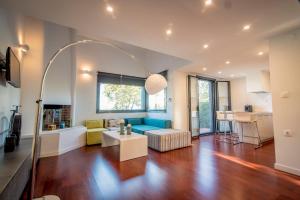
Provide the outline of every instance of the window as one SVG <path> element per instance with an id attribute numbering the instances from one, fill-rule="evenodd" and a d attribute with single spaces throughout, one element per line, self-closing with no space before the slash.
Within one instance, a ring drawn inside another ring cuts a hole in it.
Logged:
<path id="1" fill-rule="evenodd" d="M 167 102 L 167 89 L 165 89 L 153 95 L 148 95 L 148 111 L 150 112 L 154 111 L 154 112 L 158 111 L 159 112 L 166 112 Z M 167 80 L 167 71 L 164 71 L 159 74 L 163 75 Z"/>
<path id="2" fill-rule="evenodd" d="M 166 109 L 166 90 L 167 89 L 163 90 L 156 94 L 152 95 L 148 95 L 148 111 L 165 111 Z"/>
<path id="3" fill-rule="evenodd" d="M 106 112 L 144 112 L 146 109 L 145 99 L 146 93 L 144 88 L 145 80 L 144 78 L 135 77 L 129 76 L 122 76 L 122 75 L 99 72 L 97 82 L 97 113 Z"/>

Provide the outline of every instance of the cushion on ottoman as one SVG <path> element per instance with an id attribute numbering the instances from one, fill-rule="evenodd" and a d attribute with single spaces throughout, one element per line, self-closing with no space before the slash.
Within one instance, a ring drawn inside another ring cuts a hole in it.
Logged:
<path id="1" fill-rule="evenodd" d="M 160 129 L 160 128 L 152 126 L 144 125 L 133 125 L 132 127 L 132 131 L 137 133 L 144 134 L 145 131 L 156 130 Z"/>

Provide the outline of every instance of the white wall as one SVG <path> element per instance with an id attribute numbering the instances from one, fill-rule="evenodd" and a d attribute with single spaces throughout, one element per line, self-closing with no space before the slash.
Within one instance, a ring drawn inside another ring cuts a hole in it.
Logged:
<path id="1" fill-rule="evenodd" d="M 51 68 L 48 73 L 45 83 L 44 104 L 52 104 L 67 105 L 71 105 L 71 79 L 72 75 L 71 71 L 72 67 L 72 60 L 71 49 L 67 49 L 57 57 L 53 63 Z M 45 22 L 44 25 L 45 36 L 44 53 L 44 66 L 48 63 L 52 55 L 60 48 L 66 44 L 70 43 L 72 39 L 71 29 L 65 27 L 50 23 Z"/>
<path id="2" fill-rule="evenodd" d="M 179 71 L 174 71 L 172 75 L 173 83 L 173 127 L 176 129 L 180 129 L 187 130 L 189 129 L 188 122 L 188 112 L 189 114 L 188 107 L 188 93 L 187 74 L 183 72 Z"/>
<path id="3" fill-rule="evenodd" d="M 13 105 L 20 105 L 20 89 L 12 87 L 11 85 L 5 83 L 5 79 L 0 79 L 0 136 L 0 146 L 3 144 L 5 136 L 6 136 L 7 132 L 5 132 L 9 127 L 9 122 L 12 112 L 10 111 L 13 107 Z M 17 32 L 17 24 L 18 20 L 20 20 L 18 16 L 11 16 L 4 10 L 0 8 L 0 53 L 5 57 L 6 50 L 8 46 L 14 47 L 18 43 Z M 16 55 L 19 56 L 19 51 L 16 51 L 16 49 L 13 49 Z M 0 76 L 3 76 L 5 74 L 0 72 Z"/>
<path id="4" fill-rule="evenodd" d="M 98 71 L 121 74 L 134 76 L 141 77 L 146 77 L 147 73 L 141 62 L 134 60 L 127 55 L 114 48 L 90 43 L 79 46 L 77 46 L 75 51 L 76 57 L 76 66 L 77 64 L 76 72 L 75 89 L 76 93 L 75 100 L 75 113 L 74 120 L 76 125 L 81 124 L 87 119 L 108 118 L 143 117 L 146 117 L 146 113 L 106 113 L 96 114 L 96 99 L 97 73 Z M 83 69 L 89 69 L 90 73 L 89 75 L 81 73 Z M 82 39 L 80 36 L 76 39 Z"/>
<path id="5" fill-rule="evenodd" d="M 23 56 L 23 61 L 21 69 L 21 94 L 22 116 L 22 127 L 21 131 L 23 136 L 26 135 L 32 135 L 34 132 L 35 117 L 36 109 L 36 104 L 35 102 L 38 98 L 42 73 L 43 69 L 43 59 L 44 37 L 44 27 L 42 22 L 38 20 L 31 18 L 24 18 L 24 43 L 30 45 L 30 49 L 27 54 Z"/>
<path id="6" fill-rule="evenodd" d="M 168 77 L 167 100 L 167 112 L 163 113 L 148 112 L 147 115 L 148 117 L 152 118 L 167 119 L 172 120 L 172 124 L 173 128 L 178 129 L 188 130 L 188 105 L 187 82 L 187 73 L 176 70 L 170 70 L 168 73 Z"/>
<path id="7" fill-rule="evenodd" d="M 22 135 L 32 135 L 34 131 L 36 104 L 35 102 L 38 98 L 42 74 L 46 63 L 57 49 L 65 44 L 70 42 L 71 38 L 71 29 L 29 17 L 18 15 L 8 10 L 0 9 L 0 32 L 1 51 L 3 54 L 8 46 L 16 46 L 19 44 L 29 44 L 30 50 L 25 54 L 21 54 L 19 50 L 16 52 L 20 59 L 21 65 L 21 91 L 22 131 Z M 59 104 L 71 104 L 71 73 L 72 59 L 70 51 L 66 51 L 60 56 L 56 60 L 53 64 L 53 68 L 50 70 L 45 83 L 44 103 Z M 9 101 L 10 103 L 17 104 L 13 101 Z M 3 93 L 3 88 L 1 88 L 1 93 Z M 2 101 L 0 105 L 4 105 Z"/>
<path id="8" fill-rule="evenodd" d="M 244 105 L 248 104 L 253 105 L 253 110 L 259 112 L 259 111 L 266 112 L 272 112 L 272 94 L 268 93 L 248 93 L 247 90 L 247 84 L 245 76 L 244 78 L 240 78 L 234 79 L 230 81 L 231 85 L 231 96 L 232 110 L 237 111 L 243 111 L 244 109 Z"/>
<path id="9" fill-rule="evenodd" d="M 273 117 L 274 129 L 275 143 L 276 161 L 275 168 L 294 174 L 300 175 L 300 159 L 299 155 L 300 149 L 300 133 L 299 129 L 300 109 L 300 86 L 299 82 L 300 68 L 300 29 L 275 37 L 270 40 L 270 64 L 271 86 L 273 97 Z M 282 132 L 287 129 L 291 130 L 292 134 L 292 137 L 285 137 Z M 288 98 L 281 98 L 280 94 L 285 91 L 289 92 Z"/>

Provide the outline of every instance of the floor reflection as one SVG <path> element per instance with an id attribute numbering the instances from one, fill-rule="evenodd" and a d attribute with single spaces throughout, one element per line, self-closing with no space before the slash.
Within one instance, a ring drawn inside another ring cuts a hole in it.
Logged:
<path id="1" fill-rule="evenodd" d="M 143 176 L 145 173 L 147 161 L 147 157 L 142 157 L 134 160 L 130 160 L 117 163 L 119 164 L 117 165 L 113 165 L 116 169 L 116 170 L 120 172 L 120 178 L 123 182 L 124 181 L 135 178 L 141 176 Z"/>
<path id="2" fill-rule="evenodd" d="M 155 190 L 164 189 L 163 185 L 166 185 L 167 172 L 162 169 L 155 163 L 152 161 L 146 159 L 148 158 L 138 158 L 138 159 L 121 162 L 117 165 L 114 165 L 101 156 L 98 156 L 95 160 L 91 170 L 92 172 L 98 187 L 103 197 L 108 198 L 113 198 L 113 196 L 123 193 L 125 191 L 130 193 L 130 191 L 135 192 L 142 191 L 145 186 L 151 188 L 151 190 Z"/>
<path id="3" fill-rule="evenodd" d="M 216 179 L 218 171 L 217 172 L 218 168 L 216 168 L 215 163 L 216 161 L 214 156 L 210 150 L 207 150 L 212 148 L 212 144 L 210 143 L 205 143 L 202 148 L 200 148 L 198 152 L 197 175 L 197 180 L 196 178 L 197 184 L 197 189 L 206 195 L 211 196 L 216 192 L 217 188 L 217 179 Z"/>
<path id="4" fill-rule="evenodd" d="M 106 195 L 119 193 L 120 191 L 120 180 L 117 173 L 111 165 L 105 160 L 100 156 L 96 157 L 92 167 L 92 172 L 96 183 L 101 193 Z"/>
<path id="5" fill-rule="evenodd" d="M 243 160 L 237 157 L 227 155 L 221 154 L 223 153 L 214 152 L 215 157 L 216 156 L 232 162 L 236 164 L 241 165 L 245 167 L 250 168 L 254 170 L 261 172 L 259 173 L 264 173 L 270 175 L 276 175 L 283 179 L 299 186 L 300 186 L 300 180 L 295 179 L 291 177 L 289 176 L 291 175 L 286 175 L 283 173 L 276 170 L 272 168 L 267 167 L 263 165 L 261 165 Z"/>
<path id="6" fill-rule="evenodd" d="M 154 189 L 159 188 L 166 183 L 167 172 L 161 169 L 158 165 L 151 161 L 149 161 L 147 162 L 146 173 L 146 178 L 148 185 Z"/>

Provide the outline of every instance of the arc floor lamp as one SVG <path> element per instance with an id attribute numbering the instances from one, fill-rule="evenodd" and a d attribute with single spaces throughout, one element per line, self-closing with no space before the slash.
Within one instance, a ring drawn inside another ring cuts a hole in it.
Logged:
<path id="1" fill-rule="evenodd" d="M 135 56 L 129 53 L 123 49 L 111 43 L 104 41 L 92 40 L 88 39 L 86 40 L 82 40 L 70 43 L 64 46 L 55 52 L 46 66 L 45 70 L 43 74 L 41 83 L 40 85 L 39 98 L 36 102 L 37 104 L 37 108 L 35 126 L 35 132 L 33 140 L 32 155 L 32 165 L 31 182 L 30 195 L 30 199 L 33 199 L 36 175 L 36 166 L 38 158 L 38 149 L 39 143 L 40 127 L 43 101 L 44 88 L 45 80 L 47 76 L 48 72 L 57 56 L 67 49 L 71 47 L 76 46 L 82 44 L 92 43 L 100 45 L 108 46 L 119 50 L 123 53 L 131 58 L 131 59 L 135 59 Z M 147 78 L 145 86 L 146 90 L 149 94 L 154 94 L 162 90 L 167 87 L 167 83 L 164 77 L 159 74 L 152 74 Z M 60 198 L 54 195 L 48 195 L 43 197 L 35 199 L 54 200 L 59 200 Z"/>

